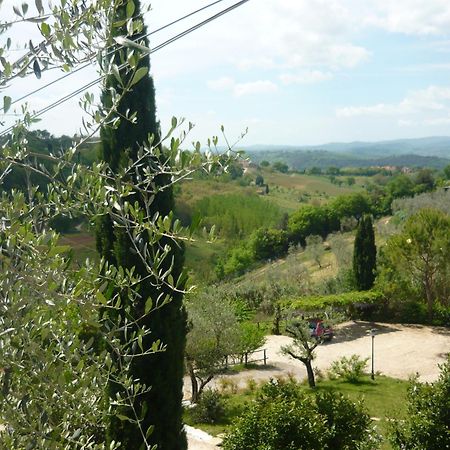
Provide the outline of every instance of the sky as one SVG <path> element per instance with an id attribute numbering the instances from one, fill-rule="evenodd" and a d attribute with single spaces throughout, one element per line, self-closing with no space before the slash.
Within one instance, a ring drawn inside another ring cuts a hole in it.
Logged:
<path id="1" fill-rule="evenodd" d="M 330 142 L 371 141 L 429 136 L 450 135 L 450 0 L 250 0 L 245 4 L 152 55 L 151 72 L 155 81 L 158 115 L 163 129 L 167 128 L 173 115 L 196 124 L 189 139 L 206 142 L 207 138 L 220 133 L 220 126 L 224 125 L 228 140 L 233 141 L 248 127 L 248 132 L 240 145 L 247 146 L 256 144 L 311 145 Z M 150 31 L 207 4 L 213 0 L 154 0 L 145 19 Z M 75 100 L 48 113 L 38 125 L 56 135 L 76 133 L 79 129 L 81 112 Z M 41 108 L 96 77 L 95 67 L 75 75 L 32 98 L 29 104 L 34 108 Z M 151 43 L 153 47 L 236 2 L 225 0 L 206 11 L 152 36 Z M 59 75 L 44 73 L 40 82 L 32 77 L 16 82 L 1 94 L 14 98 Z M 28 41 L 29 36 L 36 37 L 36 32 L 26 27 L 12 27 L 10 34 L 14 41 Z M 1 20 L 11 17 L 13 0 L 5 0 L 0 10 Z"/>

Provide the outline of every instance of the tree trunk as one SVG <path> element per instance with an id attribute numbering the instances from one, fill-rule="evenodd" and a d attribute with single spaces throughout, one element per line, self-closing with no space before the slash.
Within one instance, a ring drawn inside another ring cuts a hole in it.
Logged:
<path id="1" fill-rule="evenodd" d="M 428 319 L 431 321 L 433 317 L 433 311 L 434 301 L 431 283 L 428 277 L 428 275 L 425 279 L 425 291 L 427 302 Z"/>
<path id="2" fill-rule="evenodd" d="M 206 379 L 202 380 L 201 379 L 200 388 L 199 386 L 197 397 L 197 401 L 199 400 L 204 389 L 207 384 L 213 379 L 213 375 L 209 375 Z"/>
<path id="3" fill-rule="evenodd" d="M 187 363 L 188 367 L 189 374 L 191 382 L 191 403 L 197 403 L 199 399 L 200 394 L 198 384 L 197 378 L 196 378 L 193 366 L 189 363 Z"/>
<path id="4" fill-rule="evenodd" d="M 312 388 L 315 388 L 316 384 L 315 383 L 315 379 L 314 372 L 312 367 L 311 360 L 307 359 L 303 360 L 303 361 L 306 367 L 308 379 L 309 386 Z"/>

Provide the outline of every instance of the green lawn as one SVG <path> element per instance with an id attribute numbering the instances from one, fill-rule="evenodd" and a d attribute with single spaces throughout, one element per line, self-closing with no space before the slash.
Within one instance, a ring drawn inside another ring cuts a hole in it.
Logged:
<path id="1" fill-rule="evenodd" d="M 316 390 L 334 390 L 343 394 L 354 400 L 363 399 L 368 412 L 374 423 L 383 437 L 387 435 L 390 419 L 400 419 L 406 415 L 406 395 L 408 382 L 384 376 L 377 376 L 373 382 L 368 375 L 358 383 L 350 383 L 339 380 L 327 380 L 318 382 Z M 225 394 L 225 413 L 223 419 L 215 424 L 194 424 L 187 410 L 184 417 L 186 423 L 201 429 L 213 435 L 224 433 L 236 420 L 246 407 L 254 398 L 254 392 L 243 391 L 235 394 Z M 381 449 L 386 450 L 391 448 L 390 444 L 384 439 Z M 311 389 L 305 385 L 304 389 L 308 393 L 312 393 Z"/>

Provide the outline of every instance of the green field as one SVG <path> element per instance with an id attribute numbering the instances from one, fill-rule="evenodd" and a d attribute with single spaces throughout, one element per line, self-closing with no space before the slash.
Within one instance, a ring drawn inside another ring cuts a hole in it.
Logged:
<path id="1" fill-rule="evenodd" d="M 70 245 L 72 248 L 72 253 L 73 261 L 82 263 L 88 258 L 95 261 L 99 259 L 97 252 L 95 248 L 95 239 L 92 233 L 86 232 L 79 232 L 73 233 L 65 234 L 61 236 L 60 241 L 61 245 Z"/>
<path id="2" fill-rule="evenodd" d="M 220 178 L 198 179 L 186 181 L 177 186 L 175 190 L 176 204 L 177 211 L 182 219 L 187 220 L 191 217 L 196 203 L 203 198 L 228 195 L 242 196 L 244 204 L 245 199 L 252 196 L 261 203 L 266 201 L 278 207 L 280 211 L 290 213 L 307 203 L 319 204 L 324 203 L 336 196 L 361 191 L 363 183 L 367 182 L 368 177 L 356 177 L 356 185 L 350 186 L 343 184 L 339 186 L 334 184 L 325 176 L 273 172 L 267 169 L 259 172 L 255 169 L 249 169 L 245 175 L 250 179 L 255 179 L 258 172 L 262 175 L 265 183 L 269 184 L 269 194 L 261 195 L 263 188 L 254 185 L 242 186 L 242 179 L 232 180 L 224 180 Z M 186 243 L 186 267 L 194 283 L 207 283 L 215 279 L 214 269 L 217 259 L 225 256 L 228 250 L 237 241 L 245 239 L 245 236 L 236 236 L 234 240 L 229 237 L 225 239 L 220 237 L 214 242 L 209 242 L 200 234 L 195 236 L 195 241 Z M 69 245 L 74 249 L 73 256 L 75 261 L 83 261 L 88 257 L 92 259 L 98 258 L 95 249 L 95 240 L 92 233 L 86 232 L 65 234 L 61 239 L 61 243 Z M 336 273 L 336 267 L 332 253 L 328 252 L 324 258 L 323 268 L 319 268 L 310 262 L 308 263 L 313 280 L 317 281 L 325 277 L 329 277 Z M 265 271 L 271 269 L 269 264 L 266 269 L 259 269 L 253 274 L 257 279 L 266 276 Z M 236 197 L 235 206 L 239 207 L 239 197 Z M 273 226 L 273 217 L 272 222 L 262 225 Z M 223 214 L 228 214 L 224 209 Z M 279 265 L 285 264 L 281 261 Z"/>
<path id="3" fill-rule="evenodd" d="M 259 172 L 269 187 L 269 194 L 266 196 L 286 212 L 291 212 L 297 209 L 303 203 L 317 202 L 322 203 L 335 196 L 361 191 L 363 185 L 367 183 L 368 177 L 357 177 L 355 185 L 349 186 L 344 183 L 340 186 L 331 182 L 328 177 L 293 173 L 283 173 L 266 170 L 258 171 L 251 169 L 245 174 L 254 180 Z M 223 181 L 219 178 L 213 179 L 198 179 L 182 182 L 176 196 L 177 208 L 182 209 L 193 206 L 200 199 L 207 196 L 239 193 L 243 195 L 256 194 L 262 191 L 261 187 L 252 185 L 248 186 L 242 186 L 239 179 L 231 181 Z"/>

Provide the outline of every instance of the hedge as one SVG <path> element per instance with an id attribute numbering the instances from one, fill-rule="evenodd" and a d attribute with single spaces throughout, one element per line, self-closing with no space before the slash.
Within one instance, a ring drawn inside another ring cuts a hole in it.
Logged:
<path id="1" fill-rule="evenodd" d="M 308 311 L 328 308 L 335 308 L 352 310 L 359 309 L 372 305 L 378 305 L 384 302 L 384 294 L 378 291 L 370 290 L 368 291 L 356 291 L 339 294 L 319 296 L 312 296 L 290 299 L 286 299 L 281 302 L 285 309 Z"/>

